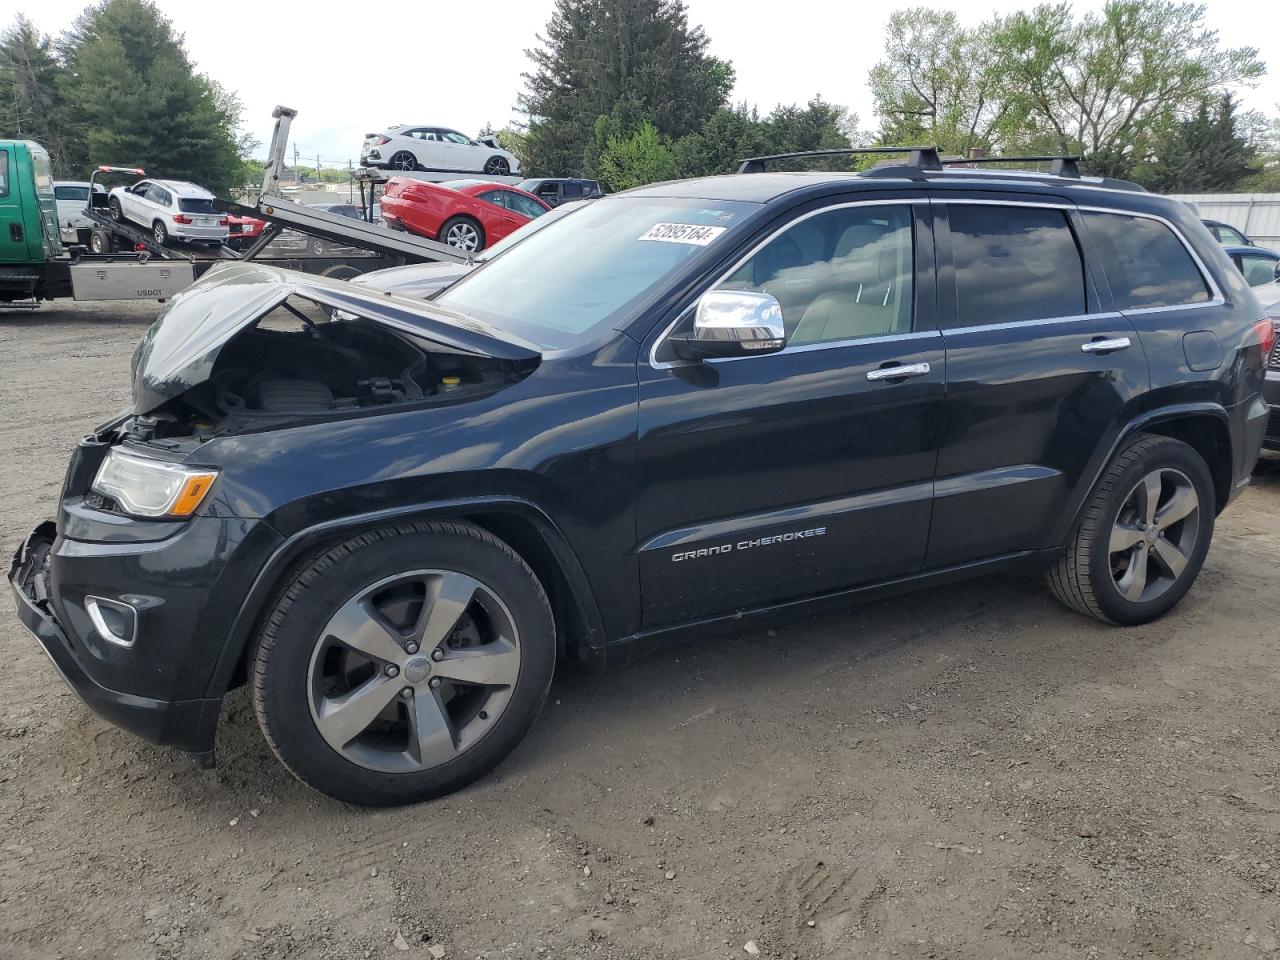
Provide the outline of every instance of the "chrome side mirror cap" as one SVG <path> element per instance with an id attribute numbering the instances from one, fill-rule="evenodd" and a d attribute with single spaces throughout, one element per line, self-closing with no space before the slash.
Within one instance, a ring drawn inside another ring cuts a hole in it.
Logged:
<path id="1" fill-rule="evenodd" d="M 690 360 L 749 356 L 777 352 L 785 347 L 785 327 L 780 303 L 770 294 L 745 291 L 711 290 L 697 302 L 693 331 L 687 336 L 671 338 L 672 347 L 677 356 Z"/>

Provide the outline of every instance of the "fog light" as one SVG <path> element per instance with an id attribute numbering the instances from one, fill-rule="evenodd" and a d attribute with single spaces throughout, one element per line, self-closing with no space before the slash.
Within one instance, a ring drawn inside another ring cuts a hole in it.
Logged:
<path id="1" fill-rule="evenodd" d="M 85 596 L 85 608 L 96 632 L 106 641 L 122 647 L 132 647 L 136 639 L 137 623 L 137 613 L 133 606 L 117 601 L 97 596 Z"/>

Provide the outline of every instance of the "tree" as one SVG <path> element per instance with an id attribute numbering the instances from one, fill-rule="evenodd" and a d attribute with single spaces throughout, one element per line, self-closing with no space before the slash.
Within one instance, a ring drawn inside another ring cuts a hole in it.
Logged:
<path id="1" fill-rule="evenodd" d="M 1044 5 L 997 20 L 982 29 L 991 34 L 991 60 L 1005 80 L 1004 92 L 1027 117 L 1027 140 L 1062 144 L 1085 154 L 1092 171 L 1124 176 L 1152 149 L 1157 130 L 1179 112 L 1194 109 L 1202 99 L 1219 94 L 1229 86 L 1252 83 L 1265 72 L 1255 47 L 1223 49 L 1216 33 L 1205 26 L 1205 6 L 1168 0 L 1109 0 L 1100 13 L 1089 12 L 1076 22 L 1068 4 Z"/>
<path id="2" fill-rule="evenodd" d="M 1237 105 L 1229 92 L 1214 101 L 1203 99 L 1193 114 L 1170 124 L 1158 132 L 1153 142 L 1153 157 L 1149 162 L 1135 169 L 1134 178 L 1149 188 L 1163 193 L 1193 193 L 1226 192 L 1238 189 L 1244 179 L 1257 171 L 1254 148 L 1237 129 Z"/>
<path id="3" fill-rule="evenodd" d="M 608 137 L 606 145 L 599 158 L 599 177 L 612 190 L 616 191 L 676 177 L 676 167 L 670 148 L 663 142 L 655 126 L 645 120 L 636 132 L 628 136 L 613 135 Z"/>
<path id="4" fill-rule="evenodd" d="M 196 73 L 182 45 L 182 38 L 149 0 L 105 0 L 86 9 L 59 43 L 65 68 L 60 87 L 66 102 L 77 104 L 77 133 L 83 133 L 84 162 L 145 166 L 152 175 L 194 180 L 221 194 L 229 190 L 244 171 L 241 152 L 249 141 L 238 141 L 234 132 L 239 119 L 240 101 L 206 77 Z"/>
<path id="5" fill-rule="evenodd" d="M 881 119 L 880 142 L 884 144 L 935 145 L 948 152 L 967 155 L 970 148 L 1004 149 L 1015 140 L 1025 118 L 1024 109 L 1009 93 L 990 49 L 990 31 L 983 27 L 968 31 L 960 26 L 955 13 L 923 6 L 893 12 L 886 28 L 886 57 L 870 71 L 869 81 L 875 109 Z"/>
<path id="6" fill-rule="evenodd" d="M 580 175 L 588 170 L 600 148 L 595 136 L 597 117 L 614 115 L 620 101 L 634 109 L 637 119 L 619 132 L 627 139 L 647 120 L 666 137 L 678 138 L 695 132 L 725 102 L 734 82 L 731 65 L 708 54 L 708 40 L 701 27 L 689 27 L 683 0 L 558 0 L 538 47 L 525 52 L 535 68 L 524 75 L 525 87 L 517 106 L 530 118 L 525 143 L 530 174 Z"/>
<path id="7" fill-rule="evenodd" d="M 57 85 L 60 68 L 55 58 L 51 40 L 40 32 L 28 18 L 21 14 L 0 36 L 0 137 L 36 140 L 50 151 L 55 169 L 60 176 L 68 173 L 68 154 L 80 150 L 71 148 L 64 134 L 66 107 Z"/>

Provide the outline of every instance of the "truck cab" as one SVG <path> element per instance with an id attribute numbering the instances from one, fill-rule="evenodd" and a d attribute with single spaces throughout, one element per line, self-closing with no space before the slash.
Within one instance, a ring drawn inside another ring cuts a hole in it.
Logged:
<path id="1" fill-rule="evenodd" d="M 49 154 L 42 146 L 32 141 L 18 140 L 0 140 L 0 301 L 30 297 L 39 268 L 62 252 L 58 230 L 52 170 Z"/>

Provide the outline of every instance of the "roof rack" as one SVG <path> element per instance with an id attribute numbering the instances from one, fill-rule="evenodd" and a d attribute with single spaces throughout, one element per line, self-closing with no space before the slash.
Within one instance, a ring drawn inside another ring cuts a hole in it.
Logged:
<path id="1" fill-rule="evenodd" d="M 878 146 L 870 147 L 815 150 L 747 158 L 740 161 L 739 174 L 761 173 L 765 171 L 765 164 L 775 161 L 832 156 L 847 156 L 865 154 L 893 154 L 908 153 L 911 157 L 906 165 L 924 170 L 942 170 L 942 164 L 935 146 Z"/>
<path id="2" fill-rule="evenodd" d="M 944 166 L 954 166 L 984 163 L 1016 163 L 1051 162 L 1049 175 L 1080 179 L 1081 175 L 1078 164 L 1081 157 L 1073 155 L 1037 156 L 949 158 L 939 162 Z"/>

